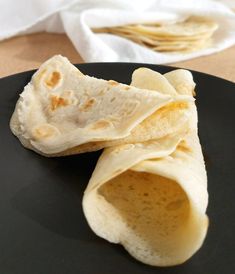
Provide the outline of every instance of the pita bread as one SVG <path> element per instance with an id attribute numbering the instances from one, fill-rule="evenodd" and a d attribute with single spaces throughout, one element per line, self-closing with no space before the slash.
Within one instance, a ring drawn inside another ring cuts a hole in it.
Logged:
<path id="1" fill-rule="evenodd" d="M 99 236 L 113 243 L 120 243 L 134 257 L 144 263 L 156 266 L 170 266 L 182 263 L 191 257 L 201 246 L 206 236 L 208 225 L 208 218 L 205 213 L 208 201 L 206 172 L 201 149 L 197 133 L 197 114 L 195 104 L 191 108 L 192 115 L 188 127 L 180 132 L 161 139 L 140 143 L 123 145 L 105 149 L 98 162 L 85 192 L 83 200 L 83 210 L 91 229 Z M 192 87 L 195 85 L 189 72 L 178 70 L 165 75 L 175 84 L 174 88 L 184 94 L 192 94 Z M 186 79 L 187 85 L 182 82 Z M 180 84 L 181 74 L 183 76 Z"/>

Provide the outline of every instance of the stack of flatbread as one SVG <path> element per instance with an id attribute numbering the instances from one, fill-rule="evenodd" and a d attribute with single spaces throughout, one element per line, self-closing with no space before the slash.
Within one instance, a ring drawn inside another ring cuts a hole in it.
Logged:
<path id="1" fill-rule="evenodd" d="M 164 52 L 175 53 L 180 53 L 196 51 L 211 45 L 213 33 L 215 32 L 219 25 L 213 20 L 208 18 L 192 16 L 180 22 L 171 22 L 164 24 L 158 24 L 154 23 L 150 24 L 135 24 L 111 27 L 103 28 L 94 28 L 93 31 L 97 33 L 108 33 L 120 36 L 124 38 L 129 39 L 136 43 L 149 48 L 155 51 Z"/>
<path id="2" fill-rule="evenodd" d="M 166 266 L 179 264 L 190 258 L 201 246 L 207 233 L 208 219 L 205 213 L 208 201 L 206 172 L 197 132 L 197 113 L 193 97 L 195 85 L 191 73 L 185 70 L 175 70 L 164 75 L 146 68 L 139 68 L 133 72 L 131 85 L 126 85 L 110 80 L 109 81 L 84 75 L 65 58 L 60 56 L 55 56 L 43 64 L 33 76 L 31 81 L 25 88 L 18 101 L 10 123 L 11 130 L 19 139 L 24 146 L 46 156 L 60 156 L 92 151 L 105 148 L 89 181 L 83 200 L 84 213 L 89 225 L 96 234 L 110 242 L 122 244 L 131 255 L 142 262 L 156 266 Z"/>

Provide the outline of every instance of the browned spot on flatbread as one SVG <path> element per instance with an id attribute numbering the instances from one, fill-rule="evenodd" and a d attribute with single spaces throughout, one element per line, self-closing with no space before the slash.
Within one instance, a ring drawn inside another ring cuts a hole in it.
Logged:
<path id="1" fill-rule="evenodd" d="M 80 111 L 87 111 L 92 108 L 93 105 L 95 104 L 96 100 L 95 98 L 91 98 L 89 99 L 82 104 L 79 108 Z"/>
<path id="2" fill-rule="evenodd" d="M 57 109 L 58 107 L 67 106 L 69 103 L 70 102 L 66 99 L 62 97 L 56 96 L 51 96 L 51 110 L 53 111 Z"/>
<path id="3" fill-rule="evenodd" d="M 113 86 L 115 86 L 119 84 L 119 83 L 113 80 L 109 80 L 108 83 Z"/>
<path id="4" fill-rule="evenodd" d="M 61 78 L 61 76 L 59 72 L 55 71 L 50 75 L 49 79 L 47 79 L 45 83 L 46 83 L 46 85 L 52 88 L 56 86 L 60 80 Z"/>
<path id="5" fill-rule="evenodd" d="M 100 120 L 96 122 L 92 125 L 91 129 L 94 130 L 106 129 L 106 128 L 110 127 L 111 124 L 110 121 L 106 120 Z"/>
<path id="6" fill-rule="evenodd" d="M 178 144 L 177 149 L 178 150 L 184 152 L 191 152 L 191 148 L 190 148 L 185 140 L 183 140 Z"/>
<path id="7" fill-rule="evenodd" d="M 125 90 L 129 90 L 131 88 L 129 86 L 125 86 L 124 88 Z"/>

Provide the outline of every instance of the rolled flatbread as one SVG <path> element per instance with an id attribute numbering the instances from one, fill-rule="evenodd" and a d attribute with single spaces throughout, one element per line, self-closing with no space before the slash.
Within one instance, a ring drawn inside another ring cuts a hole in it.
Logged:
<path id="1" fill-rule="evenodd" d="M 118 83 L 112 80 L 108 81 L 84 75 L 64 57 L 57 55 L 45 62 L 33 76 L 30 82 L 21 93 L 10 123 L 11 130 L 19 139 L 24 146 L 46 156 L 61 156 L 96 150 L 106 147 L 128 143 L 141 142 L 162 137 L 177 131 L 187 123 L 190 114 L 189 107 L 192 97 L 185 95 L 179 95 L 166 79 L 162 75 L 158 75 L 159 89 L 162 85 L 165 91 L 169 90 L 168 94 L 159 92 Z M 178 123 L 173 120 L 177 117 Z"/>
<path id="2" fill-rule="evenodd" d="M 92 230 L 99 236 L 113 243 L 120 243 L 133 257 L 144 263 L 155 266 L 170 266 L 183 263 L 193 255 L 201 246 L 206 236 L 208 225 L 208 218 L 206 212 L 208 200 L 206 171 L 197 132 L 197 113 L 195 104 L 191 103 L 190 109 L 191 115 L 187 126 L 174 134 L 158 139 L 140 143 L 122 145 L 105 149 L 98 162 L 85 192 L 83 200 L 83 208 L 85 216 Z M 190 72 L 183 70 L 177 70 L 164 75 L 178 93 L 192 95 L 195 85 Z M 133 85 L 138 86 L 135 77 L 138 73 L 138 78 L 147 73 L 150 80 L 152 72 L 142 69 L 133 73 Z M 144 82 L 140 86 L 144 89 Z"/>

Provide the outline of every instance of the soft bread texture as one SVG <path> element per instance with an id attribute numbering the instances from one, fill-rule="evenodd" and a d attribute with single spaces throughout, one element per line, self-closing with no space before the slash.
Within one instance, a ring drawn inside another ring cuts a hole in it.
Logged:
<path id="1" fill-rule="evenodd" d="M 197 134 L 197 116 L 196 107 L 192 103 L 190 110 L 192 114 L 187 127 L 175 134 L 155 140 L 141 143 L 122 145 L 105 149 L 98 162 L 85 192 L 83 200 L 83 210 L 89 224 L 93 231 L 99 236 L 113 243 L 120 243 L 134 257 L 144 263 L 156 266 L 170 266 L 182 263 L 191 257 L 201 246 L 206 236 L 208 225 L 208 218 L 205 213 L 208 201 L 207 184 L 207 178 L 201 148 Z M 176 91 L 180 86 L 185 87 L 179 91 L 185 94 L 192 94 L 194 83 L 188 72 L 178 70 L 167 75 Z M 180 83 L 180 75 L 184 76 Z M 188 83 L 184 86 L 184 79 Z"/>
<path id="2" fill-rule="evenodd" d="M 106 147 L 128 143 L 140 142 L 163 137 L 180 129 L 188 120 L 190 114 L 189 105 L 192 100 L 190 96 L 180 95 L 179 97 L 174 89 L 162 75 L 158 74 L 158 82 L 170 90 L 167 95 L 147 89 L 138 88 L 118 83 L 112 80 L 108 81 L 84 75 L 63 56 L 54 56 L 43 64 L 33 76 L 31 81 L 25 88 L 18 101 L 10 123 L 11 130 L 19 139 L 24 146 L 46 156 L 61 156 L 97 150 Z M 178 123 L 173 120 L 177 117 Z"/>

